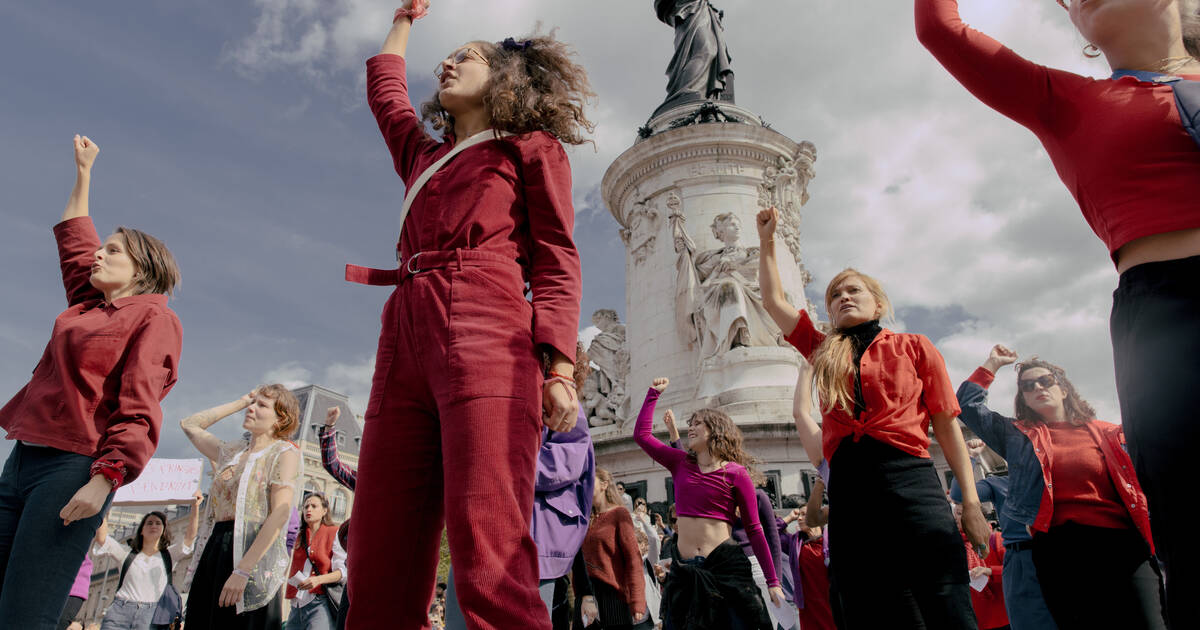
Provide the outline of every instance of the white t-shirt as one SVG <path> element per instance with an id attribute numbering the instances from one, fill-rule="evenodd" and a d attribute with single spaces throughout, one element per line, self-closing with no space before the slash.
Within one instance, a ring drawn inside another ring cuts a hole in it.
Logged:
<path id="1" fill-rule="evenodd" d="M 160 552 L 151 556 L 138 552 L 130 565 L 121 587 L 114 597 L 138 603 L 155 603 L 160 599 L 170 580 Z M 108 536 L 102 545 L 92 545 L 91 552 L 94 559 L 106 556 L 113 558 L 119 563 L 123 563 L 132 551 L 115 540 L 112 536 Z M 174 566 L 179 566 L 179 561 L 192 554 L 192 547 L 185 547 L 181 540 L 168 548 Z"/>

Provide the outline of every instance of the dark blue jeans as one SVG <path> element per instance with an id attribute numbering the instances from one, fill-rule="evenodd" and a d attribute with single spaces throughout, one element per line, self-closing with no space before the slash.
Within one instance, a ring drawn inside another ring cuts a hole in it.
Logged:
<path id="1" fill-rule="evenodd" d="M 76 492 L 89 481 L 92 458 L 51 448 L 29 446 L 18 443 L 7 460 L 0 478 L 0 627 L 27 630 L 54 630 L 88 547 L 112 499 L 111 493 L 101 513 L 64 527 L 59 513 Z"/>

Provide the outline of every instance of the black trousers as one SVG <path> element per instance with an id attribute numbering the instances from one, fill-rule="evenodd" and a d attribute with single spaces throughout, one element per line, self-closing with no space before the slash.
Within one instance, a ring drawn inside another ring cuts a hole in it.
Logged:
<path id="1" fill-rule="evenodd" d="M 1060 630 L 1119 628 L 1123 630 L 1165 630 L 1161 594 L 1162 584 L 1157 565 L 1137 529 L 1111 529 L 1067 523 L 1036 534 L 1033 540 L 1033 560 L 1045 602 Z"/>
<path id="2" fill-rule="evenodd" d="M 1195 543 L 1190 514 L 1195 502 L 1189 481 L 1196 450 L 1200 447 L 1200 432 L 1195 395 L 1200 388 L 1200 256 L 1177 260 L 1142 264 L 1123 272 L 1116 292 L 1110 321 L 1119 399 L 1126 438 L 1140 484 L 1148 498 L 1156 553 L 1165 568 L 1167 614 L 1172 628 L 1200 628 L 1200 606 L 1195 601 L 1200 585 L 1196 567 L 1200 565 L 1200 547 Z"/>

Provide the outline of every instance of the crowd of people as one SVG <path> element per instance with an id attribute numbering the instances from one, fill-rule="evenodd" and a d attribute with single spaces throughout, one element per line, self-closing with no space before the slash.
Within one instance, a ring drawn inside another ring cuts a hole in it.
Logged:
<path id="1" fill-rule="evenodd" d="M 793 417 L 800 441 L 819 477 L 804 507 L 779 517 L 737 424 L 722 410 L 698 405 L 680 437 L 672 411 L 662 414 L 669 442 L 654 435 L 657 402 L 670 387 L 666 376 L 651 381 L 633 433 L 637 446 L 674 481 L 667 511 L 631 499 L 611 473 L 598 467 L 578 396 L 590 362 L 578 343 L 580 260 L 574 243 L 571 170 L 562 145 L 587 143 L 589 82 L 567 45 L 551 36 L 463 43 L 436 66 L 437 94 L 417 111 L 409 100 L 406 54 L 413 23 L 429 13 L 426 0 L 404 0 L 378 55 L 367 61 L 367 99 L 405 189 L 395 270 L 347 266 L 346 280 L 393 288 L 384 310 L 357 471 L 338 462 L 332 409 L 320 434 L 324 466 L 356 496 L 351 520 L 334 524 L 324 495 L 296 496 L 302 457 L 292 441 L 300 404 L 287 388 L 274 383 L 180 421 L 182 431 L 212 466 L 213 480 L 201 514 L 199 497 L 183 540 L 171 541 L 162 512 L 147 513 L 127 547 L 108 536 L 104 519 L 115 489 L 141 475 L 163 432 L 161 402 L 177 381 L 183 326 L 166 303 L 181 274 L 169 248 L 153 236 L 124 226 L 102 241 L 90 217 L 88 188 L 99 147 L 85 135 L 74 137 L 76 181 L 55 233 L 67 303 L 29 383 L 0 410 L 0 424 L 17 443 L 0 476 L 0 628 L 71 628 L 92 557 L 109 556 L 123 563 L 117 593 L 103 628 L 278 629 L 286 614 L 288 629 L 467 628 L 473 630 L 551 628 L 782 629 L 1199 627 L 1187 523 L 1189 456 L 1200 443 L 1187 394 L 1200 384 L 1200 331 L 1192 321 L 1200 301 L 1200 131 L 1200 0 L 1058 0 L 1094 55 L 1105 55 L 1115 74 L 1100 81 L 1031 63 L 961 21 L 956 0 L 914 0 L 917 37 L 972 95 L 1035 133 L 1120 273 L 1111 322 L 1122 425 L 1101 422 L 1060 366 L 1031 356 L 1016 365 L 1017 392 L 1010 415 L 988 406 L 987 389 L 1018 354 L 999 344 L 957 390 L 930 339 L 885 328 L 893 307 L 878 279 L 851 268 L 834 275 L 823 294 L 829 325 L 787 301 L 775 258 L 776 209 L 756 215 L 762 305 L 800 358 Z M 1005 461 L 1007 474 L 976 479 L 963 425 Z M 208 429 L 240 411 L 245 436 L 226 443 Z M 948 499 L 931 456 L 931 430 L 955 480 Z M 434 588 L 443 528 L 454 566 L 445 588 Z M 170 577 L 174 565 L 189 557 L 182 604 Z M 985 519 L 984 502 L 995 508 L 995 528 Z"/>

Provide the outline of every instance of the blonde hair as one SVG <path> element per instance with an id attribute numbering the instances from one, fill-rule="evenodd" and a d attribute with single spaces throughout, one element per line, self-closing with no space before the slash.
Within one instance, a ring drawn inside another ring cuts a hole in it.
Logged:
<path id="1" fill-rule="evenodd" d="M 854 359 L 853 340 L 841 329 L 834 328 L 825 338 L 813 353 L 810 360 L 813 368 L 813 379 L 821 404 L 822 413 L 828 413 L 836 408 L 852 414 L 854 403 L 854 395 L 850 382 L 857 369 Z M 846 268 L 831 280 L 825 292 L 825 309 L 832 314 L 833 292 L 845 281 L 853 276 L 859 278 L 878 303 L 881 317 L 890 316 L 893 308 L 879 281 L 852 268 Z"/>
<path id="2" fill-rule="evenodd" d="M 603 482 L 607 484 L 604 494 L 606 502 L 609 504 L 623 507 L 623 499 L 610 472 L 605 469 L 597 467 L 595 473 L 597 484 Z M 593 505 L 593 516 L 596 512 L 597 506 Z"/>

